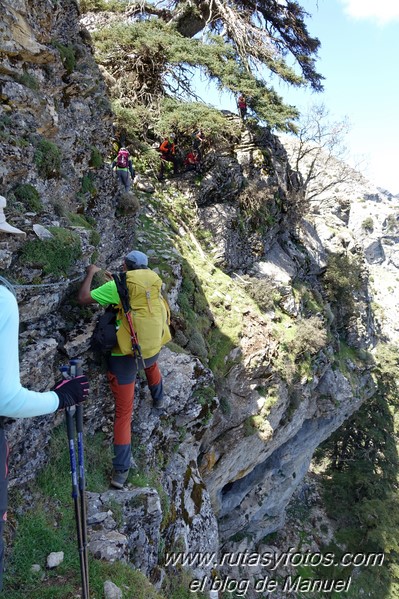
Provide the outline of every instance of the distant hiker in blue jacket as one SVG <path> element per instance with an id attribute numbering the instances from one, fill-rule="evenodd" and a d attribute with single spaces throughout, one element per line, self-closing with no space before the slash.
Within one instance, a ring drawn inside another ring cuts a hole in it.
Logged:
<path id="1" fill-rule="evenodd" d="M 116 169 L 116 172 L 118 179 L 125 189 L 125 191 L 129 191 L 131 184 L 135 177 L 135 172 L 131 158 L 129 152 L 125 147 L 121 147 L 119 151 L 117 156 L 112 163 L 112 170 Z"/>
<path id="2" fill-rule="evenodd" d="M 87 378 L 83 375 L 70 380 L 63 380 L 58 383 L 53 390 L 41 393 L 29 390 L 21 386 L 19 368 L 18 339 L 19 319 L 18 306 L 10 284 L 0 276 L 0 591 L 3 586 L 4 547 L 3 534 L 4 525 L 7 518 L 8 456 L 8 448 L 4 432 L 4 417 L 17 418 L 28 418 L 52 413 L 59 409 L 72 406 L 85 400 L 88 396 L 89 386 Z"/>

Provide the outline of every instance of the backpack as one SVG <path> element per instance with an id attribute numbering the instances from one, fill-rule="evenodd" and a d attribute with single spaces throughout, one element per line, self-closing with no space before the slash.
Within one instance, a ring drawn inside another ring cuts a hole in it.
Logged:
<path id="1" fill-rule="evenodd" d="M 106 307 L 104 312 L 99 316 L 90 341 L 90 349 L 98 353 L 109 353 L 118 343 L 116 323 L 117 325 L 118 309 L 112 305 Z M 130 310 L 129 295 L 126 282 L 126 273 L 114 273 L 113 276 L 125 315 Z M 136 336 L 133 330 L 132 337 Z M 138 350 L 140 354 L 140 348 L 138 345 Z"/>
<path id="2" fill-rule="evenodd" d="M 120 150 L 117 156 L 116 163 L 117 167 L 122 168 L 126 168 L 128 167 L 129 153 L 127 150 Z"/>
<path id="3" fill-rule="evenodd" d="M 90 342 L 90 347 L 94 352 L 105 353 L 110 352 L 117 343 L 116 328 L 116 324 L 117 310 L 113 307 L 109 305 L 99 317 L 92 335 Z"/>
<path id="4" fill-rule="evenodd" d="M 161 294 L 162 282 L 157 274 L 149 269 L 140 269 L 113 276 L 121 302 L 118 317 L 121 321 L 117 333 L 118 345 L 122 354 L 135 354 L 137 349 L 144 359 L 152 356 L 158 353 L 163 345 L 171 339 L 169 327 L 170 312 L 167 303 Z M 132 293 L 134 297 L 134 308 L 130 309 L 130 299 Z M 132 339 L 131 328 L 133 329 L 136 339 Z M 139 347 L 131 347 L 136 342 Z"/>

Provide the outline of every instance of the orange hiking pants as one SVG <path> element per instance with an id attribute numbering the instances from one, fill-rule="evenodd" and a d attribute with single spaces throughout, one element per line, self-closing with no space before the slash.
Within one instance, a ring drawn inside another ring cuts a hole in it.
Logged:
<path id="1" fill-rule="evenodd" d="M 125 470 L 129 469 L 131 460 L 131 424 L 133 412 L 135 384 L 137 373 L 137 360 L 132 356 L 110 356 L 108 359 L 108 370 L 107 375 L 111 390 L 113 394 L 115 402 L 114 435 L 113 443 L 114 451 L 113 466 L 115 470 Z M 159 354 L 144 360 L 144 369 L 152 399 L 161 399 L 163 395 L 163 386 L 161 373 L 158 366 L 157 361 Z"/>

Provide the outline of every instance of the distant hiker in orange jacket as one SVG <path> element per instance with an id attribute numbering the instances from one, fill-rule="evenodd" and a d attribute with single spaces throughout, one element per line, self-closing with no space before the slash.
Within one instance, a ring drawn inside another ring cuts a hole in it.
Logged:
<path id="1" fill-rule="evenodd" d="M 167 136 L 164 140 L 159 146 L 159 150 L 161 154 L 161 161 L 160 170 L 158 178 L 161 180 L 164 178 L 165 161 L 172 162 L 173 166 L 173 173 L 176 175 L 178 172 L 178 168 L 176 152 L 176 148 L 173 136 Z"/>

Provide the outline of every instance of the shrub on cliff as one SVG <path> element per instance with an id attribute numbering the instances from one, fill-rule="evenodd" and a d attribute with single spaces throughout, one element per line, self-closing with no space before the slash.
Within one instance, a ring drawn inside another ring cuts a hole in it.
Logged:
<path id="1" fill-rule="evenodd" d="M 359 258 L 347 255 L 331 254 L 328 259 L 327 266 L 323 279 L 324 286 L 329 300 L 334 303 L 346 304 L 353 307 L 355 301 L 354 294 L 362 288 L 363 281 L 362 276 L 362 267 Z"/>
<path id="2" fill-rule="evenodd" d="M 43 205 L 40 198 L 40 194 L 34 186 L 30 184 L 21 184 L 14 190 L 14 194 L 17 200 L 23 204 L 25 208 L 31 211 L 39 212 L 43 209 Z"/>
<path id="3" fill-rule="evenodd" d="M 44 240 L 34 239 L 36 240 L 27 241 L 24 245 L 19 259 L 22 264 L 32 267 L 38 267 L 42 269 L 44 274 L 62 275 L 66 275 L 70 269 L 81 255 L 81 244 L 79 236 L 72 231 L 57 227 L 48 227 L 53 236 L 53 239 Z"/>
<path id="4" fill-rule="evenodd" d="M 125 10 L 127 2 L 124 2 L 120 0 L 80 0 L 79 5 L 82 13 L 91 12 L 111 11 L 114 12 L 121 12 Z"/>
<path id="5" fill-rule="evenodd" d="M 61 150 L 56 144 L 46 139 L 42 139 L 37 146 L 34 157 L 34 161 L 37 167 L 39 174 L 42 178 L 50 178 L 60 174 L 61 160 Z"/>
<path id="6" fill-rule="evenodd" d="M 74 71 L 76 64 L 76 58 L 74 46 L 70 45 L 66 46 L 58 42 L 53 42 L 54 47 L 59 51 L 61 58 L 62 62 L 67 73 L 70 74 Z"/>

